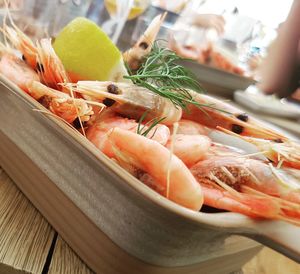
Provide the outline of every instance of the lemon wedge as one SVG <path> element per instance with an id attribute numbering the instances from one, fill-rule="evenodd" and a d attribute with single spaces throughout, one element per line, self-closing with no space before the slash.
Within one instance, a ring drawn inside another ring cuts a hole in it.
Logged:
<path id="1" fill-rule="evenodd" d="M 106 34 L 94 22 L 82 17 L 78 17 L 65 26 L 55 39 L 53 46 L 56 53 L 62 62 L 73 81 L 84 80 L 115 81 L 121 81 L 127 73 L 122 57 L 121 53 Z"/>

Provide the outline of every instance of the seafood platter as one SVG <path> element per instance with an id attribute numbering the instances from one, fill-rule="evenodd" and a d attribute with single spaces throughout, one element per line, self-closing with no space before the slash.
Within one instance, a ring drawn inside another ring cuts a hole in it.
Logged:
<path id="1" fill-rule="evenodd" d="M 96 24 L 84 18 L 76 18 L 65 27 L 52 42 L 49 37 L 34 42 L 22 32 L 8 15 L 2 29 L 4 40 L 1 44 L 0 109 L 0 163 L 24 193 L 94 272 L 108 273 L 106 267 L 115 273 L 190 273 L 196 270 L 198 264 L 208 259 L 228 255 L 232 235 L 246 236 L 270 247 L 300 263 L 300 144 L 279 131 L 269 128 L 263 123 L 227 103 L 216 99 L 204 93 L 199 83 L 188 70 L 177 62 L 180 58 L 174 52 L 155 43 L 155 38 L 165 15 L 157 16 L 134 46 L 122 54 Z M 108 266 L 104 262 L 111 261 L 112 256 L 116 261 Z M 230 145 L 222 141 L 228 139 L 234 140 Z"/>

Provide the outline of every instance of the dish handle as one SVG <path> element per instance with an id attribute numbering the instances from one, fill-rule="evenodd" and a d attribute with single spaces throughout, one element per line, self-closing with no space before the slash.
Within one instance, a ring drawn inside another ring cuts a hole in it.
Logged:
<path id="1" fill-rule="evenodd" d="M 281 253 L 295 261 L 300 263 L 300 227 L 295 225 L 280 221 L 271 221 L 267 222 L 260 222 L 250 227 L 250 231 L 239 234 L 253 239 Z"/>

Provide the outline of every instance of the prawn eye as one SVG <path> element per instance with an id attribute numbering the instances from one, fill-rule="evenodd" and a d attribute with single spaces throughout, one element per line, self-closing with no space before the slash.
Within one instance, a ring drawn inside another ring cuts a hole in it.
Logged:
<path id="1" fill-rule="evenodd" d="M 144 42 L 141 42 L 139 45 L 139 47 L 146 50 L 149 46 L 148 43 Z"/>
<path id="2" fill-rule="evenodd" d="M 44 95 L 37 100 L 40 104 L 42 104 L 45 108 L 49 109 L 50 104 L 52 100 L 52 98 L 50 96 Z"/>
<path id="3" fill-rule="evenodd" d="M 112 84 L 110 84 L 109 86 L 108 84 L 107 91 L 110 93 L 115 94 L 119 94 L 118 87 L 116 85 Z"/>
<path id="4" fill-rule="evenodd" d="M 283 140 L 279 138 L 277 139 L 272 140 L 277 143 L 283 143 Z"/>
<path id="5" fill-rule="evenodd" d="M 236 133 L 237 134 L 241 134 L 242 133 L 244 129 L 243 126 L 237 125 L 238 124 L 233 124 L 232 127 L 232 132 Z"/>
<path id="6" fill-rule="evenodd" d="M 106 98 L 103 100 L 103 104 L 108 107 L 111 107 L 115 102 L 115 100 L 108 98 Z"/>
<path id="7" fill-rule="evenodd" d="M 247 122 L 249 118 L 247 113 L 243 113 L 236 116 L 239 120 L 246 122 Z"/>
<path id="8" fill-rule="evenodd" d="M 22 55 L 22 59 L 25 63 L 26 62 L 26 58 L 24 54 Z"/>

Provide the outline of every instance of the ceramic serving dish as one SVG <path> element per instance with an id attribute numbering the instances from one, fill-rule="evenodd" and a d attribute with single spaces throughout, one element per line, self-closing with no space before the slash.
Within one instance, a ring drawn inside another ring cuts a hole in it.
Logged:
<path id="1" fill-rule="evenodd" d="M 280 221 L 256 221 L 239 214 L 231 213 L 205 213 L 195 212 L 173 203 L 151 190 L 107 158 L 82 136 L 64 123 L 48 114 L 40 111 L 45 109 L 14 85 L 0 75 L 0 163 L 24 193 L 87 264 L 97 273 L 162 273 L 195 273 L 202 263 L 252 249 L 252 255 L 260 248 L 256 243 L 235 235 L 247 236 L 273 248 L 297 261 L 300 261 L 300 228 Z M 225 267 L 223 271 L 233 270 Z"/>

